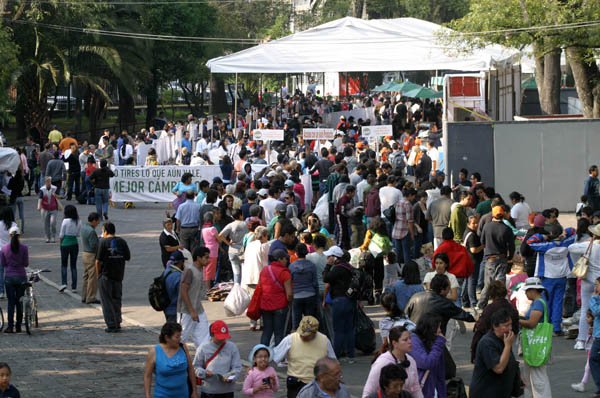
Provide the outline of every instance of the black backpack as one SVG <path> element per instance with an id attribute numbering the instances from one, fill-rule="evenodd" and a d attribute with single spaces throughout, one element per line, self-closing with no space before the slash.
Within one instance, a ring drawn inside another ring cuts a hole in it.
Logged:
<path id="1" fill-rule="evenodd" d="M 365 280 L 364 274 L 362 270 L 353 267 L 350 271 L 352 275 L 351 281 L 346 293 L 347 297 L 354 300 L 358 300 L 361 298 L 363 290 L 365 289 L 364 278 Z"/>
<path id="2" fill-rule="evenodd" d="M 171 300 L 169 299 L 166 283 L 166 279 L 171 273 L 176 271 L 171 269 L 168 273 L 162 275 L 154 279 L 152 283 L 149 288 L 148 297 L 150 304 L 154 310 L 159 311 L 164 311 L 169 305 Z"/>

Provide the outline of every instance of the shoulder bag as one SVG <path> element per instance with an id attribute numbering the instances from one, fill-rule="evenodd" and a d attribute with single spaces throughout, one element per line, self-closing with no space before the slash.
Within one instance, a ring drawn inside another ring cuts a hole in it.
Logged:
<path id="1" fill-rule="evenodd" d="M 592 246 L 594 241 L 591 241 L 585 253 L 578 259 L 576 263 L 573 267 L 572 272 L 576 277 L 581 278 L 586 278 L 588 270 L 589 262 L 589 258 L 591 251 Z"/>
<path id="2" fill-rule="evenodd" d="M 552 341 L 553 325 L 548 322 L 548 311 L 547 306 L 544 300 L 540 298 L 544 306 L 544 315 L 543 322 L 539 322 L 534 329 L 523 328 L 522 333 L 522 338 L 523 358 L 528 365 L 534 367 L 539 367 L 544 365 L 547 361 L 550 355 L 552 347 Z"/>
<path id="3" fill-rule="evenodd" d="M 223 342 L 218 348 L 212 356 L 208 359 L 204 365 L 204 369 L 207 370 L 208 366 L 213 359 L 218 355 L 223 348 L 225 346 L 226 342 Z M 199 377 L 197 377 L 197 385 L 202 385 L 203 381 L 203 379 Z"/>

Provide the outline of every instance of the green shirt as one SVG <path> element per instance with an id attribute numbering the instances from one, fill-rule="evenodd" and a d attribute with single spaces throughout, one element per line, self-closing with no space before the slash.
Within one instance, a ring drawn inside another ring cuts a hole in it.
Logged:
<path id="1" fill-rule="evenodd" d="M 84 252 L 97 253 L 98 243 L 99 239 L 95 230 L 89 223 L 85 223 L 81 229 L 81 233 L 82 247 Z"/>
<path id="2" fill-rule="evenodd" d="M 484 215 L 492 211 L 491 206 L 491 202 L 493 201 L 488 199 L 479 203 L 476 208 L 476 212 L 477 214 Z"/>
<path id="3" fill-rule="evenodd" d="M 453 210 L 451 214 L 449 225 L 452 229 L 454 233 L 454 240 L 458 243 L 462 243 L 462 239 L 466 228 L 468 219 L 465 209 L 461 204 L 457 204 Z"/>

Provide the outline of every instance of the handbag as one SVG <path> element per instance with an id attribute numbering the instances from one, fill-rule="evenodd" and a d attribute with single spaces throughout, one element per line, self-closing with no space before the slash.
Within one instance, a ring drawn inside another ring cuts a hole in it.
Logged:
<path id="1" fill-rule="evenodd" d="M 552 341 L 553 325 L 548 322 L 548 311 L 547 306 L 544 300 L 540 298 L 544 306 L 544 315 L 543 322 L 539 322 L 534 329 L 523 328 L 522 335 L 523 358 L 528 365 L 534 367 L 539 367 L 545 364 L 549 358 L 552 347 Z"/>
<path id="2" fill-rule="evenodd" d="M 254 321 L 258 320 L 261 316 L 260 304 L 262 295 L 262 288 L 260 282 L 259 282 L 256 287 L 247 309 L 246 312 L 247 317 Z"/>
<path id="3" fill-rule="evenodd" d="M 576 263 L 573 267 L 572 272 L 576 277 L 581 278 L 586 278 L 588 270 L 589 261 L 589 257 L 593 243 L 594 242 L 590 242 L 590 243 L 584 254 L 578 259 Z"/>
<path id="4" fill-rule="evenodd" d="M 444 344 L 444 355 L 445 375 L 445 379 L 448 380 L 452 379 L 456 377 L 456 364 L 452 357 L 452 356 L 446 346 Z"/>
<path id="5" fill-rule="evenodd" d="M 395 204 L 393 204 L 385 210 L 384 211 L 383 213 L 384 215 L 390 223 L 394 224 L 396 220 L 396 213 Z"/>
<path id="6" fill-rule="evenodd" d="M 207 369 L 210 363 L 219 353 L 223 348 L 225 346 L 226 342 L 223 342 L 218 348 L 212 356 L 208 359 L 204 365 L 204 369 Z M 204 380 L 200 377 L 197 377 L 196 379 L 197 385 L 202 385 L 203 381 Z"/>

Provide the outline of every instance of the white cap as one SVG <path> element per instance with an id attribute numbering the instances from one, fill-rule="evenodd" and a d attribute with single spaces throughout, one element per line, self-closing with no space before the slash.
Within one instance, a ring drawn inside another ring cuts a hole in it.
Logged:
<path id="1" fill-rule="evenodd" d="M 268 196 L 268 190 L 264 188 L 263 188 L 259 190 L 257 194 L 260 196 L 264 197 Z"/>
<path id="2" fill-rule="evenodd" d="M 332 256 L 336 257 L 341 258 L 344 254 L 343 250 L 338 246 L 332 246 L 326 251 L 324 253 L 325 256 Z"/>
<path id="3" fill-rule="evenodd" d="M 9 235 L 14 235 L 12 234 L 20 235 L 20 231 L 18 227 L 19 226 L 12 226 L 9 230 Z"/>

